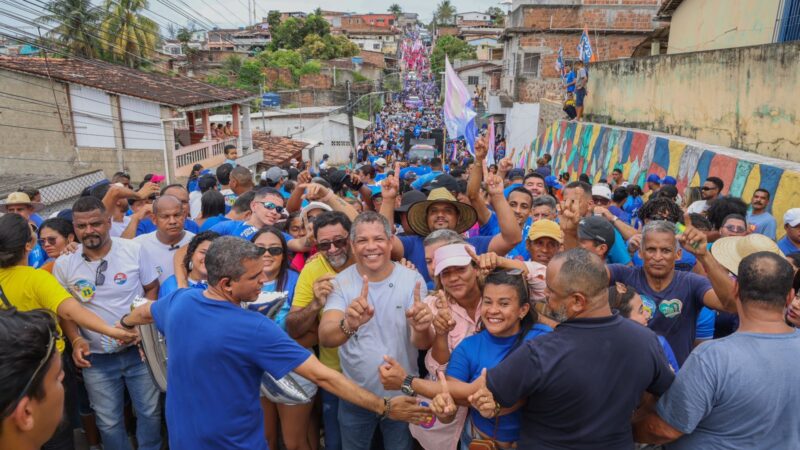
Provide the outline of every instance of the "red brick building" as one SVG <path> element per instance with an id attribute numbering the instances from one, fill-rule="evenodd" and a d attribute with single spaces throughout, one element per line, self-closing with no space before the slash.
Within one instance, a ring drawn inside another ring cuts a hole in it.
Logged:
<path id="1" fill-rule="evenodd" d="M 396 20 L 395 14 L 352 14 L 352 15 L 341 16 L 341 29 L 345 31 L 358 31 L 371 28 L 378 28 L 390 30 L 394 28 Z"/>
<path id="2" fill-rule="evenodd" d="M 534 103 L 543 97 L 559 97 L 560 78 L 555 65 L 559 48 L 563 46 L 564 60 L 569 65 L 578 59 L 577 45 L 585 25 L 588 29 L 593 51 L 599 61 L 631 57 L 632 53 L 658 26 L 655 16 L 663 0 L 555 0 L 542 4 L 530 4 L 524 1 L 515 1 L 501 38 L 504 43 L 505 63 L 503 69 L 500 93 L 510 96 L 519 102 Z"/>

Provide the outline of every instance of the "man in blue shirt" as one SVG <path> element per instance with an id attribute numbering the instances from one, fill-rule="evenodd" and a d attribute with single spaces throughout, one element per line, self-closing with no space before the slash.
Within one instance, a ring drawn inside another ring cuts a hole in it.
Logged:
<path id="1" fill-rule="evenodd" d="M 753 232 L 762 234 L 774 240 L 776 239 L 776 219 L 767 210 L 770 199 L 770 192 L 764 189 L 757 189 L 753 194 L 750 204 L 751 208 L 747 215 L 747 223 L 755 227 Z"/>
<path id="2" fill-rule="evenodd" d="M 786 255 L 800 251 L 800 208 L 794 208 L 787 211 L 784 215 L 784 228 L 786 235 L 780 240 L 777 243 L 782 252 Z"/>
<path id="3" fill-rule="evenodd" d="M 737 292 L 736 304 L 740 313 L 741 329 L 730 336 L 703 344 L 693 351 L 670 388 L 659 400 L 654 409 L 649 408 L 634 421 L 635 442 L 658 444 L 669 443 L 669 449 L 758 448 L 797 448 L 800 443 L 800 413 L 796 406 L 800 401 L 800 390 L 796 389 L 795 381 L 800 369 L 800 358 L 788 356 L 800 353 L 800 333 L 785 322 L 784 311 L 793 298 L 792 283 L 794 272 L 790 264 L 781 257 L 770 252 L 757 252 L 744 258 L 738 265 Z"/>
<path id="4" fill-rule="evenodd" d="M 259 295 L 265 280 L 262 257 L 264 250 L 245 240 L 229 237 L 219 237 L 212 243 L 205 260 L 209 285 L 206 290 L 194 289 L 179 290 L 156 302 L 147 302 L 121 318 L 118 324 L 125 328 L 154 322 L 167 341 L 169 390 L 166 412 L 171 448 L 200 450 L 225 449 L 268 450 L 264 436 L 263 415 L 259 399 L 259 389 L 264 371 L 277 380 L 293 371 L 345 400 L 386 418 L 415 422 L 423 421 L 430 413 L 428 408 L 417 405 L 416 399 L 405 397 L 382 399 L 358 386 L 339 373 L 321 364 L 317 358 L 286 335 L 273 321 L 262 315 L 241 307 L 241 303 L 254 301 Z"/>
<path id="5" fill-rule="evenodd" d="M 434 158 L 430 163 L 430 172 L 420 176 L 411 184 L 412 188 L 416 190 L 421 190 L 422 186 L 429 182 L 443 173 L 442 166 L 442 162 L 440 158 Z"/>

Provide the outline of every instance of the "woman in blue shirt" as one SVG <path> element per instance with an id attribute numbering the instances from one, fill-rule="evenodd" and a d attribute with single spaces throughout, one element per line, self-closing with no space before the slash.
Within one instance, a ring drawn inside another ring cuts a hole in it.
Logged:
<path id="1" fill-rule="evenodd" d="M 295 374 L 290 374 L 309 395 L 310 402 L 302 404 L 277 404 L 262 395 L 261 402 L 264 413 L 265 434 L 270 448 L 278 449 L 278 419 L 280 418 L 282 438 L 287 448 L 312 448 L 310 442 L 319 442 L 318 428 L 311 426 L 311 415 L 316 387 L 313 383 Z M 295 288 L 299 276 L 297 272 L 289 268 L 288 248 L 282 231 L 272 226 L 265 226 L 256 232 L 250 240 L 257 246 L 266 250 L 263 256 L 264 266 L 264 274 L 267 280 L 262 287 L 262 293 L 287 292 L 287 297 L 274 320 L 281 328 L 285 329 L 285 317 L 291 307 Z M 276 306 L 257 302 L 248 307 L 265 314 Z"/>
<path id="2" fill-rule="evenodd" d="M 207 274 L 205 266 L 205 255 L 213 240 L 220 236 L 215 232 L 207 231 L 195 235 L 190 241 L 187 247 L 187 251 L 182 264 L 188 275 L 187 280 L 189 288 L 207 289 Z M 159 288 L 159 298 L 163 298 L 178 289 L 178 284 L 175 275 L 170 275 Z"/>

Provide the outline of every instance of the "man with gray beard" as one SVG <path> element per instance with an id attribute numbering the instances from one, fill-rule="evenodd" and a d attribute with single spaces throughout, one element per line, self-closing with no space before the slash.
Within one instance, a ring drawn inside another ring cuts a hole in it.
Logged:
<path id="1" fill-rule="evenodd" d="M 318 253 L 311 261 L 307 262 L 300 274 L 295 289 L 295 293 L 291 308 L 286 320 L 286 332 L 302 346 L 309 348 L 316 344 L 318 339 L 317 330 L 321 313 L 333 288 L 332 280 L 337 274 L 350 266 L 355 262 L 348 239 L 351 227 L 351 220 L 343 212 L 327 211 L 313 218 L 313 231 Z M 324 390 L 320 389 L 323 405 L 323 423 L 325 431 L 325 448 L 341 449 L 340 434 L 337 415 L 339 398 Z M 331 348 L 320 346 L 319 360 L 329 368 L 341 371 L 337 347 Z"/>

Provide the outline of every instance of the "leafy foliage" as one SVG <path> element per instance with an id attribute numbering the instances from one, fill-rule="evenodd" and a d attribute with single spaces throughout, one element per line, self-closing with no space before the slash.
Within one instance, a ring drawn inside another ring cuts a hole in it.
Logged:
<path id="1" fill-rule="evenodd" d="M 486 13 L 492 17 L 493 25 L 497 27 L 503 27 L 505 24 L 505 19 L 506 15 L 502 8 L 495 6 L 487 8 Z"/>
<path id="2" fill-rule="evenodd" d="M 45 24 L 58 24 L 47 34 L 53 39 L 65 46 L 68 52 L 77 56 L 87 58 L 94 58 L 100 55 L 101 46 L 98 38 L 99 24 L 103 15 L 103 10 L 97 6 L 93 6 L 91 0 L 55 0 L 48 4 L 46 8 L 49 13 L 38 18 L 37 22 Z"/>
<path id="3" fill-rule="evenodd" d="M 105 0 L 104 4 L 106 12 L 100 26 L 100 38 L 103 51 L 110 60 L 122 62 L 130 67 L 137 67 L 142 65 L 142 60 L 150 57 L 154 52 L 159 40 L 159 34 L 158 25 L 152 20 L 143 15 L 141 11 L 148 7 L 148 0 Z"/>
<path id="4" fill-rule="evenodd" d="M 434 17 L 437 24 L 442 25 L 454 24 L 455 22 L 456 9 L 449 0 L 443 0 L 438 4 L 434 13 Z"/>
<path id="5" fill-rule="evenodd" d="M 472 59 L 476 58 L 476 52 L 475 48 L 459 38 L 452 36 L 443 36 L 437 40 L 431 55 L 431 67 L 434 75 L 444 70 L 445 62 L 445 54 L 451 60 L 468 59 Z"/>

